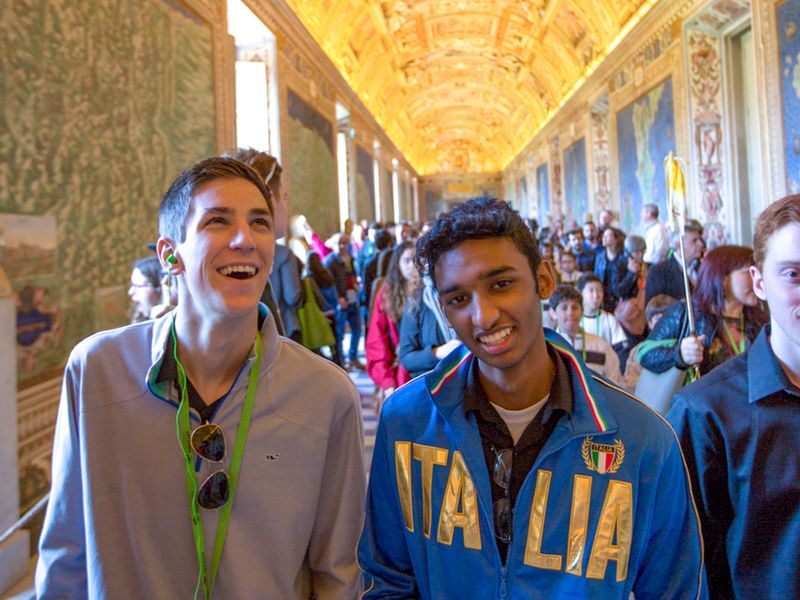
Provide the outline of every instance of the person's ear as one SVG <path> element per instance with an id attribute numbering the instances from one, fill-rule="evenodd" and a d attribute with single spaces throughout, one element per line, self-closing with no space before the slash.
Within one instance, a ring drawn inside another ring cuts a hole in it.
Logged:
<path id="1" fill-rule="evenodd" d="M 749 270 L 753 283 L 753 290 L 756 297 L 763 301 L 767 302 L 767 293 L 766 291 L 763 277 L 757 266 L 751 266 Z"/>
<path id="2" fill-rule="evenodd" d="M 157 254 L 162 265 L 171 276 L 175 276 L 179 274 L 183 271 L 183 266 L 182 262 L 175 252 L 175 244 L 171 240 L 162 237 L 158 240 L 156 248 Z"/>
<path id="3" fill-rule="evenodd" d="M 541 260 L 537 268 L 536 279 L 538 286 L 538 293 L 540 300 L 545 300 L 549 298 L 555 289 L 557 280 L 553 265 L 547 260 Z"/>

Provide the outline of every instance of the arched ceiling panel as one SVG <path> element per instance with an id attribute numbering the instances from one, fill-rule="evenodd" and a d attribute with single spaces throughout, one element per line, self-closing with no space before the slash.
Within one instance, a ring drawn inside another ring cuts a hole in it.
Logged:
<path id="1" fill-rule="evenodd" d="M 417 172 L 422 175 L 453 172 L 496 172 L 510 162 L 597 61 L 647 0 L 286 0 L 291 7 Z"/>

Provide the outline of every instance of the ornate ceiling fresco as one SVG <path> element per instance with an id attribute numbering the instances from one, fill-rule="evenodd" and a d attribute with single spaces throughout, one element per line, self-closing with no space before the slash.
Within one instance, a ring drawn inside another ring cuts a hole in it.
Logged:
<path id="1" fill-rule="evenodd" d="M 287 0 L 290 6 L 403 154 L 420 174 L 468 172 L 495 172 L 506 166 L 539 129 L 654 4 L 654 0 Z"/>

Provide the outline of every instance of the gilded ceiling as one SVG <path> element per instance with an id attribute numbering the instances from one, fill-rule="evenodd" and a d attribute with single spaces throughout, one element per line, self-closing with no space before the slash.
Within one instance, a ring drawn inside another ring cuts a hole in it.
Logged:
<path id="1" fill-rule="evenodd" d="M 564 101 L 652 4 L 654 0 L 288 0 L 288 3 L 396 145 L 419 174 L 470 172 L 495 172 L 506 166 Z"/>

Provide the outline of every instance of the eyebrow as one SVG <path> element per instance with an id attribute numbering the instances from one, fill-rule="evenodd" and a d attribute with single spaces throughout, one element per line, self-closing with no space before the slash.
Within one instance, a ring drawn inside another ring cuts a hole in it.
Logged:
<path id="1" fill-rule="evenodd" d="M 213 214 L 230 215 L 234 213 L 234 209 L 230 207 L 210 207 L 205 210 L 205 214 Z M 248 211 L 248 215 L 269 216 L 273 216 L 267 208 L 254 208 Z"/>
<path id="2" fill-rule="evenodd" d="M 780 269 L 788 267 L 792 267 L 796 268 L 800 267 L 800 261 L 796 261 L 788 260 L 787 261 L 783 261 L 776 263 L 776 268 Z"/>
<path id="3" fill-rule="evenodd" d="M 478 279 L 484 281 L 511 271 L 515 272 L 517 269 L 512 266 L 501 266 L 496 268 L 486 271 L 478 275 Z M 458 290 L 461 288 L 460 284 L 455 284 L 449 287 L 439 290 L 439 295 L 443 296 Z"/>

